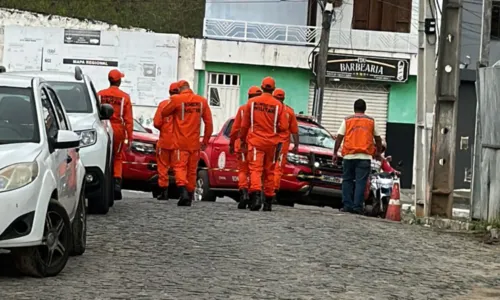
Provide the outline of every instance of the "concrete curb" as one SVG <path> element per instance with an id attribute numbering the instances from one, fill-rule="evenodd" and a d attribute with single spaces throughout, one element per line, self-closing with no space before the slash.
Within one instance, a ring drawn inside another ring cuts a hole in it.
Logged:
<path id="1" fill-rule="evenodd" d="M 462 209 L 454 208 L 453 211 L 452 216 L 456 218 L 469 218 L 470 216 L 470 210 L 468 209 Z M 402 204 L 401 209 L 405 211 L 407 211 L 410 207 L 411 211 L 411 212 L 415 212 L 415 206 L 414 206 L 410 204 Z"/>

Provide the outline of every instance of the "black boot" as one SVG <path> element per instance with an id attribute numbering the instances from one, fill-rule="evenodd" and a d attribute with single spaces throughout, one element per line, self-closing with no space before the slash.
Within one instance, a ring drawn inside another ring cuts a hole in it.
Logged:
<path id="1" fill-rule="evenodd" d="M 255 192 L 250 194 L 250 202 L 251 200 L 250 209 L 252 211 L 259 211 L 262 205 L 262 197 L 260 192 Z"/>
<path id="2" fill-rule="evenodd" d="M 121 178 L 115 178 L 114 189 L 114 200 L 122 200 L 121 185 Z"/>
<path id="3" fill-rule="evenodd" d="M 191 200 L 189 196 L 189 194 L 184 186 L 180 186 L 179 189 L 180 198 L 178 202 L 178 206 L 191 206 Z"/>
<path id="4" fill-rule="evenodd" d="M 273 197 L 266 197 L 264 201 L 263 210 L 264 211 L 272 211 L 272 207 L 273 201 L 274 201 L 276 197 L 275 196 Z"/>
<path id="5" fill-rule="evenodd" d="M 247 189 L 243 189 L 241 190 L 240 191 L 240 200 L 238 204 L 238 209 L 246 209 L 249 204 L 249 195 Z"/>
<path id="6" fill-rule="evenodd" d="M 272 204 L 278 204 L 278 200 L 277 202 L 278 196 L 278 190 L 275 190 L 275 195 L 272 199 Z"/>
<path id="7" fill-rule="evenodd" d="M 168 187 L 166 188 L 161 188 L 161 190 L 157 198 L 159 200 L 169 200 L 168 193 Z"/>

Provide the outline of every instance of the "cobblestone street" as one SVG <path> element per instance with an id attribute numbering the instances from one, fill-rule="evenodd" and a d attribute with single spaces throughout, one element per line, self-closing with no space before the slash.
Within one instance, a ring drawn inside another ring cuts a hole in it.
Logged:
<path id="1" fill-rule="evenodd" d="M 161 202 L 130 192 L 128 197 L 117 203 L 107 216 L 90 216 L 88 223 L 89 231 L 87 252 L 83 256 L 71 258 L 65 270 L 56 278 L 38 279 L 17 277 L 9 264 L 8 255 L 0 255 L 0 300 L 48 299 L 251 299 L 500 299 L 499 294 L 485 293 L 491 298 L 474 298 L 470 291 L 500 286 L 500 259 L 497 247 L 485 246 L 468 237 L 434 232 L 422 227 L 396 224 L 368 218 L 341 214 L 332 209 L 275 207 L 272 213 L 243 211 L 236 210 L 236 203 L 219 202 L 213 203 L 196 202 L 192 208 L 176 207 L 176 201 Z"/>

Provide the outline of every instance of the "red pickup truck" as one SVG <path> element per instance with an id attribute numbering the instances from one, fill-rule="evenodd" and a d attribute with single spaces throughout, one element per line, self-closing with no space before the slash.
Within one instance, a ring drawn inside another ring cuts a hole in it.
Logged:
<path id="1" fill-rule="evenodd" d="M 296 203 L 317 205 L 338 208 L 342 207 L 341 196 L 342 170 L 341 165 L 332 163 L 332 153 L 335 141 L 332 135 L 324 128 L 310 117 L 301 115 L 297 115 L 300 145 L 297 153 L 288 152 L 287 161 L 277 199 L 279 204 L 292 206 Z M 229 153 L 229 135 L 234 119 L 230 118 L 218 134 L 212 136 L 206 150 L 201 152 L 195 196 L 196 200 L 209 201 L 215 201 L 217 197 L 229 196 L 238 202 L 239 198 L 237 187 L 238 178 L 237 173 L 237 155 Z"/>

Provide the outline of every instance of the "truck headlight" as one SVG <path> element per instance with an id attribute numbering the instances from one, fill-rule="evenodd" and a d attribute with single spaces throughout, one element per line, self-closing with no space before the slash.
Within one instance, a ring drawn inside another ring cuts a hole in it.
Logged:
<path id="1" fill-rule="evenodd" d="M 155 148 L 154 144 L 146 143 L 135 141 L 134 140 L 131 144 L 131 148 L 133 151 L 145 154 L 154 154 L 155 152 Z"/>
<path id="2" fill-rule="evenodd" d="M 293 164 L 299 164 L 308 165 L 309 163 L 309 157 L 305 155 L 299 154 L 297 154 L 289 152 L 287 155 L 287 161 Z"/>
<path id="3" fill-rule="evenodd" d="M 75 131 L 80 137 L 80 147 L 85 147 L 90 146 L 95 144 L 97 140 L 97 134 L 96 130 L 92 129 L 91 130 Z"/>
<path id="4" fill-rule="evenodd" d="M 39 170 L 37 162 L 30 163 L 20 163 L 8 166 L 0 170 L 0 193 L 9 191 L 20 188 L 27 185 L 33 181 L 38 175 Z"/>

